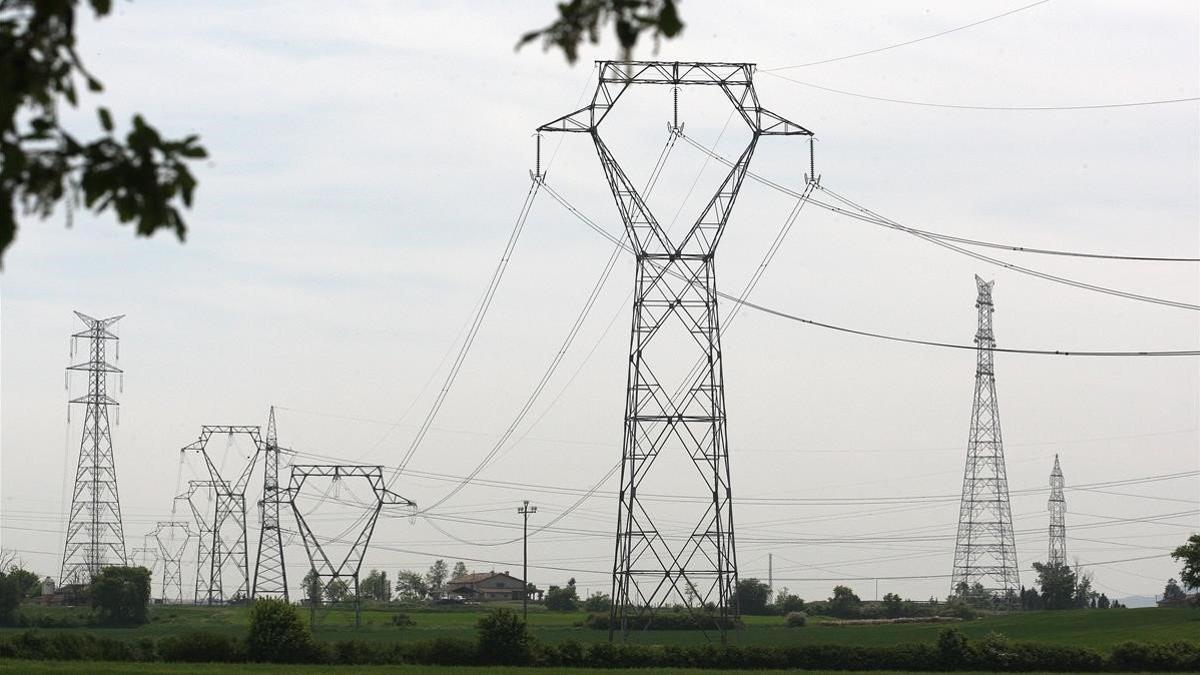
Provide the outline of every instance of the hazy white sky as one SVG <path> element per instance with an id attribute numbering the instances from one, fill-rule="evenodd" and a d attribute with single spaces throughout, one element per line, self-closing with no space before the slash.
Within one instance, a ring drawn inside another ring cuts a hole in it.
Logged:
<path id="1" fill-rule="evenodd" d="M 515 53 L 516 36 L 551 19 L 551 1 L 519 3 L 427 2 L 275 3 L 120 3 L 114 17 L 80 27 L 82 55 L 109 90 L 70 118 L 81 132 L 97 130 L 91 111 L 101 101 L 120 119 L 139 111 L 169 134 L 200 133 L 208 150 L 186 245 L 163 235 L 139 241 L 108 217 L 25 221 L 0 277 L 2 304 L 2 541 L 41 573 L 58 574 L 66 483 L 79 443 L 79 427 L 67 428 L 63 374 L 75 308 L 98 317 L 122 313 L 123 414 L 114 432 L 127 537 L 135 547 L 202 465 L 179 455 L 204 424 L 264 424 L 268 405 L 277 405 L 283 445 L 361 462 L 398 463 L 444 376 L 444 362 L 493 271 L 529 183 L 535 126 L 576 108 L 593 75 L 591 59 L 614 57 L 613 40 L 586 49 L 576 67 L 534 45 Z M 844 336 L 746 310 L 724 339 L 734 497 L 784 499 L 737 506 L 741 575 L 766 577 L 767 553 L 774 553 L 776 582 L 812 599 L 827 596 L 835 578 L 949 575 L 973 383 L 974 355 Z M 1074 111 L 982 111 L 900 105 L 830 93 L 759 73 L 762 104 L 818 133 L 817 166 L 825 185 L 907 225 L 1028 246 L 1147 255 L 1196 256 L 1200 250 L 1200 118 L 1197 103 Z M 996 334 L 1000 346 L 1066 349 L 1187 349 L 1200 347 L 1200 314 L 1062 287 L 971 260 L 912 238 L 808 207 L 760 284 L 754 300 L 813 319 L 918 338 L 969 343 L 975 328 L 973 273 L 996 279 Z M 1056 0 L 991 23 L 880 54 L 782 72 L 797 80 L 875 96 L 983 106 L 1083 105 L 1196 96 L 1200 88 L 1200 9 L 1191 2 L 1120 3 Z M 520 569 L 516 505 L 531 498 L 544 524 L 619 460 L 632 261 L 623 258 L 562 366 L 503 458 L 442 508 L 437 524 L 397 517 L 381 521 L 366 567 L 425 568 L 435 557 L 472 560 L 474 569 Z M 1057 452 L 1069 486 L 1200 469 L 1200 370 L 1196 359 L 1085 359 L 997 355 L 997 382 L 1012 490 L 1043 489 Z M 505 429 L 549 362 L 604 265 L 610 245 L 544 196 L 538 200 L 474 349 L 411 468 L 456 477 L 470 471 Z M 749 61 L 765 69 L 824 59 L 916 38 L 1014 8 L 1011 2 L 738 3 L 689 1 L 681 5 L 687 32 L 659 49 L 658 59 Z M 1086 564 L 1163 554 L 1200 525 L 1194 477 L 1068 494 L 1068 554 Z M 531 581 L 543 587 L 575 575 L 583 589 L 608 591 L 615 480 L 575 512 L 530 540 Z M 1009 256 L 1004 259 L 1097 284 L 1200 303 L 1200 266 Z M 725 290 L 740 290 L 792 205 L 788 199 L 747 181 L 722 247 L 719 265 Z M 620 226 L 590 142 L 575 135 L 546 141 L 551 184 L 612 233 Z M 664 90 L 631 96 L 604 131 L 630 175 L 641 182 L 665 141 L 670 102 Z M 1114 596 L 1158 593 L 1178 567 L 1166 556 L 1094 567 L 1098 588 Z M 672 215 L 699 171 L 701 191 L 721 174 L 681 142 L 650 205 Z M 1044 491 L 1012 497 L 1021 567 L 1045 558 L 1047 517 Z M 796 138 L 762 141 L 753 170 L 790 186 L 801 186 L 808 153 Z M 729 112 L 712 98 L 684 91 L 680 117 L 697 141 L 714 143 Z M 421 504 L 436 502 L 454 483 L 410 474 L 395 489 Z M 883 580 L 878 589 L 917 598 L 946 594 L 948 579 Z M 925 503 L 813 505 L 808 498 L 920 497 Z M 328 502 L 313 515 L 327 533 L 339 532 L 353 514 Z M 296 541 L 287 552 L 296 581 L 306 564 Z M 735 124 L 717 147 L 727 155 L 738 150 Z M 557 495 L 494 482 L 563 487 Z M 240 447 L 214 448 L 234 468 Z M 870 598 L 873 581 L 849 584 Z M 1167 515 L 1156 523 L 1110 521 Z"/>

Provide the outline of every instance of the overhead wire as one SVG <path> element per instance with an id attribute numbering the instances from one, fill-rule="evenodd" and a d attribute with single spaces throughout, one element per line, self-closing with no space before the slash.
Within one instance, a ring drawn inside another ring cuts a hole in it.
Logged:
<path id="1" fill-rule="evenodd" d="M 813 204 L 830 211 L 866 222 L 908 233 L 939 246 L 993 265 L 1053 282 L 1130 299 L 1200 312 L 1199 305 L 1128 292 L 1050 274 L 997 259 L 955 245 L 946 237 L 925 231 L 912 228 L 880 215 L 818 184 L 816 188 L 854 210 L 849 210 L 811 198 Z M 801 193 L 749 171 L 746 174 L 756 181 L 789 196 L 798 198 Z M 732 166 L 732 161 L 720 155 L 685 136 L 689 144 L 727 166 Z M 1176 259 L 1172 262 L 1189 262 L 1193 259 Z M 1100 254 L 1087 254 L 1091 256 Z"/>
<path id="2" fill-rule="evenodd" d="M 1176 104 L 1200 101 L 1200 96 L 1089 104 L 1047 105 L 1032 106 L 1024 105 L 979 105 L 959 104 L 903 99 L 879 96 L 829 87 L 796 79 L 776 72 L 762 71 L 766 75 L 804 86 L 836 94 L 881 102 L 933 108 L 965 110 L 992 111 L 1073 111 L 1126 108 Z"/>
<path id="3" fill-rule="evenodd" d="M 762 69 L 762 72 L 772 72 L 814 66 L 870 55 L 918 43 L 971 28 L 1027 10 L 1049 2 L 1051 0 L 1039 0 L 1033 3 L 963 25 L 914 39 L 881 47 L 805 63 Z"/>
<path id="4" fill-rule="evenodd" d="M 531 392 L 513 419 L 482 460 L 465 476 L 461 482 L 432 504 L 418 511 L 418 516 L 431 511 L 454 497 L 485 469 L 502 450 L 536 403 L 556 372 L 598 299 L 622 253 L 623 247 L 617 244 L 614 248 L 579 312 L 555 354 Z M 673 132 L 668 134 L 668 138 L 648 179 L 644 191 L 647 196 L 652 192 L 659 179 L 677 139 L 677 135 Z"/>
<path id="5" fill-rule="evenodd" d="M 811 319 L 756 303 L 719 290 L 716 294 L 723 299 L 772 315 L 808 325 L 844 333 L 888 341 L 941 348 L 978 351 L 979 347 L 975 345 L 912 338 L 853 328 Z M 993 347 L 993 352 L 1033 355 L 1086 357 L 1155 357 L 1200 356 L 1200 350 L 1090 350 L 1011 348 Z M 590 219 L 551 186 L 547 184 L 544 188 L 547 194 L 588 227 L 610 241 L 620 241 L 617 237 Z M 821 205 L 818 201 L 810 198 L 811 203 Z M 801 193 L 789 193 L 798 198 Z M 753 172 L 747 174 L 753 177 Z"/>

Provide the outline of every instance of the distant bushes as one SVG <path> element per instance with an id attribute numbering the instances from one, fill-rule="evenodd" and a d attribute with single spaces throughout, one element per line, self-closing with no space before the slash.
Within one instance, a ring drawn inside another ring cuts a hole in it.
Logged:
<path id="1" fill-rule="evenodd" d="M 796 611 L 794 612 L 789 612 L 786 616 L 786 625 L 789 627 L 804 627 L 807 623 L 807 614 L 802 611 Z"/>
<path id="2" fill-rule="evenodd" d="M 703 612 L 672 611 L 659 611 L 653 615 L 639 618 L 629 618 L 628 630 L 634 631 L 649 630 L 716 630 L 721 627 L 728 629 L 738 628 L 741 624 L 739 620 L 727 617 L 722 619 L 711 613 Z M 611 627 L 610 614 L 589 614 L 583 624 L 589 628 L 607 630 Z"/>
<path id="3" fill-rule="evenodd" d="M 519 651 L 507 650 L 513 642 L 504 638 L 497 646 L 453 637 L 406 643 L 392 643 L 349 640 L 321 644 L 319 650 L 310 654 L 311 662 L 328 665 L 409 664 L 456 666 L 486 666 L 519 659 L 530 665 L 559 668 L 584 667 L 617 669 L 658 668 L 853 670 L 916 670 L 1088 672 L 1103 671 L 1200 672 L 1200 644 L 1187 642 L 1156 644 L 1128 642 L 1115 646 L 1110 655 L 1082 647 L 1011 641 L 998 634 L 972 640 L 956 629 L 943 630 L 935 643 L 871 647 L 848 645 L 748 646 L 707 644 L 689 646 L 616 644 L 605 642 L 585 645 L 571 639 L 554 645 L 518 638 Z M 250 660 L 243 641 L 227 636 L 203 633 L 130 641 L 83 633 L 48 633 L 32 630 L 0 635 L 0 658 L 76 661 L 81 660 L 193 662 L 242 662 Z M 513 623 L 501 620 L 498 632 L 511 638 Z"/>

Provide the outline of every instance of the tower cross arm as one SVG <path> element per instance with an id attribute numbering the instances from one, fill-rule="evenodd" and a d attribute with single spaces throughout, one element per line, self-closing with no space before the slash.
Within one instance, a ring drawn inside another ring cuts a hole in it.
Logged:
<path id="1" fill-rule="evenodd" d="M 595 127 L 593 105 L 589 105 L 562 116 L 538 127 L 537 132 L 563 132 L 584 133 L 593 131 Z"/>
<path id="2" fill-rule="evenodd" d="M 757 132 L 763 135 L 791 135 L 814 136 L 813 132 L 801 125 L 760 107 L 752 113 L 755 117 Z"/>

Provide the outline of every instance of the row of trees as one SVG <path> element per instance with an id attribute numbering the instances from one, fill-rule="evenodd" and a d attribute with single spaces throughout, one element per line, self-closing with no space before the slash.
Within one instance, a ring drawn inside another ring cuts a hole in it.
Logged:
<path id="1" fill-rule="evenodd" d="M 385 571 L 373 569 L 359 583 L 359 594 L 364 599 L 388 602 L 393 600 L 416 601 L 445 596 L 448 581 L 467 575 L 469 571 L 464 562 L 456 562 L 452 569 L 445 560 L 439 559 L 434 562 L 424 574 L 408 570 L 402 570 L 397 573 L 394 582 Z M 341 602 L 352 599 L 353 591 L 346 582 L 339 579 L 323 584 L 315 571 L 310 571 L 302 581 L 306 598 L 311 602 Z"/>

